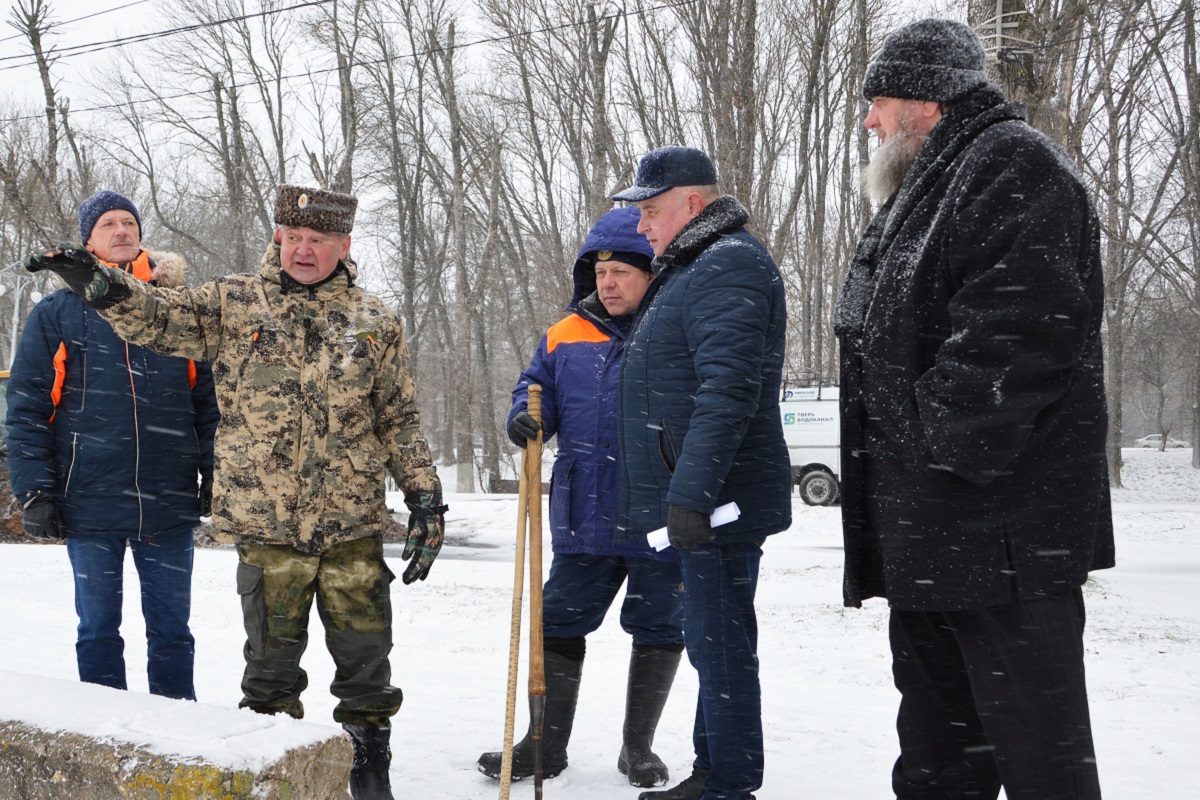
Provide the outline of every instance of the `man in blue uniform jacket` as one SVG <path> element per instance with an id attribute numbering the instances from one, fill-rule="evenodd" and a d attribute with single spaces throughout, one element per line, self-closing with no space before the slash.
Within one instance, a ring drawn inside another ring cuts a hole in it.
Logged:
<path id="1" fill-rule="evenodd" d="M 522 373 L 514 393 L 508 424 L 509 438 L 521 448 L 540 428 L 527 411 L 528 387 L 532 382 L 543 386 L 542 427 L 546 438 L 557 435 L 558 453 L 554 464 L 550 505 L 553 559 L 544 591 L 544 640 L 547 692 L 543 737 L 543 776 L 554 777 L 565 769 L 587 635 L 599 627 L 623 582 L 628 581 L 621 616 L 622 627 L 632 638 L 623 740 L 617 768 L 637 787 L 664 785 L 670 777 L 665 764 L 651 751 L 654 735 L 682 654 L 680 570 L 673 553 L 657 553 L 644 541 L 614 542 L 618 478 L 617 394 L 619 373 L 633 314 L 650 283 L 651 247 L 637 230 L 639 215 L 633 207 L 607 212 L 597 221 L 580 251 L 574 268 L 575 294 L 567 309 L 572 313 L 545 333 L 528 369 Z M 529 734 L 513 748 L 513 778 L 518 779 L 533 775 L 532 742 Z M 491 777 L 500 776 L 501 752 L 482 754 L 478 769 Z"/>

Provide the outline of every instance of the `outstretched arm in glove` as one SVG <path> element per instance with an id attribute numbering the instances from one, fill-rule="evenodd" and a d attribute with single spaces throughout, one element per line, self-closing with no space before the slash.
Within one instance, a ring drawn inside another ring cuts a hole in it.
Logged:
<path id="1" fill-rule="evenodd" d="M 89 305 L 98 310 L 110 307 L 131 295 L 131 291 L 121 280 L 110 277 L 111 268 L 104 266 L 83 246 L 69 242 L 60 244 L 55 250 L 31 255 L 26 262 L 26 269 L 32 273 L 48 270 L 60 276 L 69 287 Z"/>

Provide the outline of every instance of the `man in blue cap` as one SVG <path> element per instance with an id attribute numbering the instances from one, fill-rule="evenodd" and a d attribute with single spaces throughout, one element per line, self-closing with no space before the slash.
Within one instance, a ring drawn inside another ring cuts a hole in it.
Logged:
<path id="1" fill-rule="evenodd" d="M 640 308 L 627 348 L 620 386 L 621 473 L 618 539 L 636 540 L 665 526 L 669 542 L 680 561 L 684 588 L 684 633 L 688 656 L 699 675 L 699 693 L 693 738 L 695 751 L 692 775 L 666 791 L 642 793 L 641 800 L 748 800 L 762 783 L 763 742 L 754 596 L 765 537 L 787 529 L 791 521 L 791 474 L 778 406 L 784 355 L 786 319 L 784 288 L 779 271 L 764 246 L 745 229 L 750 214 L 735 198 L 718 193 L 716 169 L 706 154 L 691 147 L 663 147 L 641 158 L 634 185 L 612 198 L 637 203 L 641 231 L 654 249 L 653 279 Z M 732 504 L 741 512 L 733 521 L 714 527 L 710 518 L 715 509 Z"/>
<path id="2" fill-rule="evenodd" d="M 598 629 L 623 583 L 627 586 L 619 620 L 632 639 L 622 745 L 617 767 L 635 787 L 654 787 L 668 782 L 669 769 L 650 748 L 682 654 L 680 571 L 673 554 L 655 552 L 644 540 L 614 543 L 618 475 L 617 446 L 617 385 L 626 341 L 635 312 L 650 283 L 653 251 L 638 230 L 639 213 L 633 208 L 620 208 L 604 214 L 591 229 L 574 265 L 575 294 L 568 308 L 570 315 L 549 328 L 514 391 L 508 426 L 509 438 L 521 448 L 542 429 L 546 437 L 557 436 L 558 451 L 553 470 L 550 518 L 554 555 L 544 594 L 544 642 L 547 691 L 543 738 L 543 775 L 552 778 L 567 768 L 567 746 L 573 722 L 588 634 Z M 533 744 L 528 734 L 513 750 L 513 779 L 533 775 Z M 544 387 L 541 427 L 527 412 L 528 387 L 532 382 Z M 482 754 L 477 767 L 491 778 L 500 776 L 502 752 Z"/>

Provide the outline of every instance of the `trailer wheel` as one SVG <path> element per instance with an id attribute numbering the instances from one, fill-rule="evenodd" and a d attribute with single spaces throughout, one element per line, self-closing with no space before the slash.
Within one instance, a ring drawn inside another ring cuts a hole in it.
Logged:
<path id="1" fill-rule="evenodd" d="M 812 470 L 804 475 L 800 482 L 799 490 L 802 500 L 807 504 L 813 506 L 827 506 L 832 504 L 836 501 L 838 494 L 838 485 L 836 479 L 829 473 L 822 470 Z"/>

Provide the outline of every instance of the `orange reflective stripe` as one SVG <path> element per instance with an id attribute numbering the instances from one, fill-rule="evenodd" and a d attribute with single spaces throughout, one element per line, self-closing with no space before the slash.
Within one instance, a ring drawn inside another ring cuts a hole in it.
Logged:
<path id="1" fill-rule="evenodd" d="M 49 421 L 53 423 L 59 405 L 61 401 L 62 392 L 62 388 L 65 381 L 66 371 L 67 350 L 64 343 L 60 342 L 60 345 L 53 359 L 53 366 L 55 374 L 54 382 L 50 393 L 54 408 Z"/>
<path id="2" fill-rule="evenodd" d="M 592 323 L 575 314 L 568 317 L 552 326 L 547 332 L 547 352 L 553 352 L 559 344 L 583 342 L 607 342 L 612 337 L 601 331 Z"/>
<path id="3" fill-rule="evenodd" d="M 197 378 L 197 372 L 194 361 L 189 359 L 188 362 L 188 380 L 189 388 L 194 389 Z"/>

